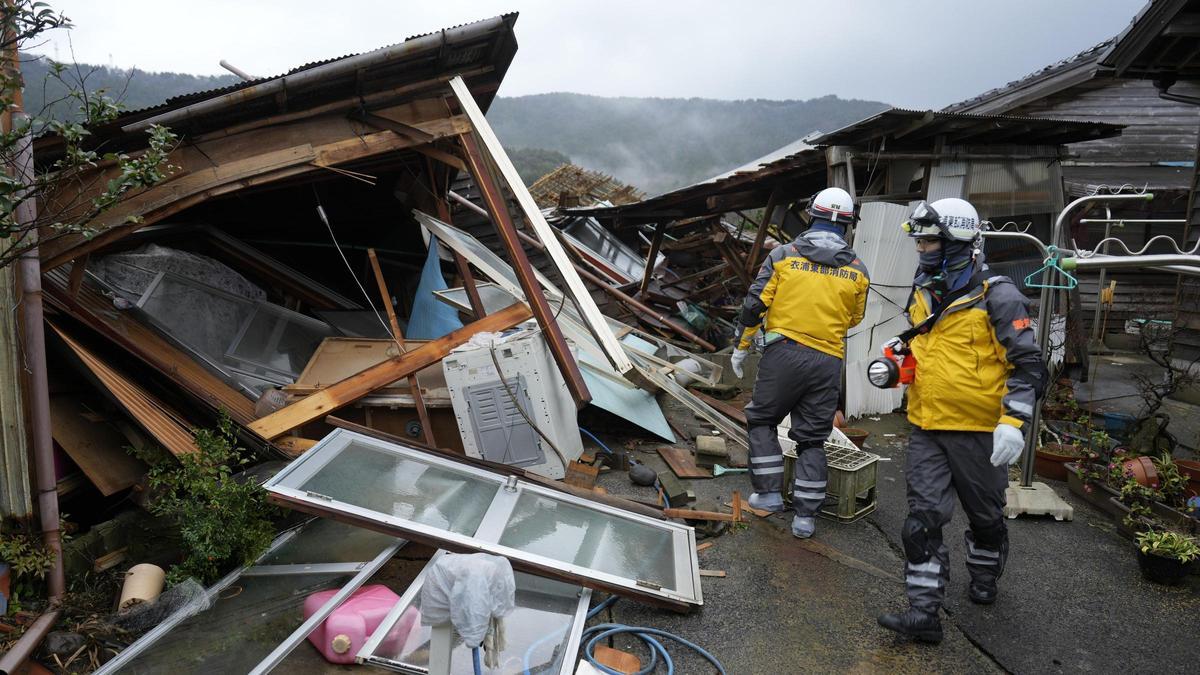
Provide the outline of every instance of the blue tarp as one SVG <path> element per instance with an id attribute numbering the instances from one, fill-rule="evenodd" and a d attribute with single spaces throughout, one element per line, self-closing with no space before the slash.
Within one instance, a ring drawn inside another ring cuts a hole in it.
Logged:
<path id="1" fill-rule="evenodd" d="M 431 236 L 429 250 L 422 270 L 420 282 L 416 291 L 405 337 L 411 339 L 435 339 L 463 326 L 455 309 L 437 299 L 433 292 L 449 288 L 442 275 L 436 237 Z"/>

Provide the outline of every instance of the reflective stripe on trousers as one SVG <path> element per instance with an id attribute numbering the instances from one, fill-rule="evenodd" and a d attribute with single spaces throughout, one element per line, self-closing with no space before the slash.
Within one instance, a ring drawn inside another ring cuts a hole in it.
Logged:
<path id="1" fill-rule="evenodd" d="M 942 529 L 950 523 L 957 497 L 972 529 L 987 531 L 1003 521 L 1003 510 L 1007 485 L 1007 467 L 991 466 L 992 434 L 983 432 L 928 431 L 916 428 L 911 434 L 906 459 L 907 492 L 909 512 L 931 514 Z M 947 533 L 943 531 L 942 540 L 929 560 L 919 564 L 906 562 L 905 575 L 908 598 L 912 606 L 925 612 L 936 612 L 942 604 L 949 575 L 949 550 L 946 544 Z M 976 543 L 969 529 L 966 534 L 968 572 L 973 580 L 994 582 L 1002 573 L 1006 557 L 1004 551 L 991 550 Z"/>

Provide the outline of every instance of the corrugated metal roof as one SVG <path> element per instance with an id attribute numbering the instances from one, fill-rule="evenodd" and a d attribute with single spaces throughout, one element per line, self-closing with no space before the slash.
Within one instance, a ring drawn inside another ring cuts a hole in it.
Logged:
<path id="1" fill-rule="evenodd" d="M 142 117 L 150 113 L 158 113 L 195 102 L 245 89 L 259 84 L 331 63 L 367 53 L 388 49 L 404 43 L 436 33 L 479 24 L 494 18 L 505 18 L 518 16 L 514 11 L 494 17 L 443 28 L 438 30 L 407 37 L 401 41 L 382 46 L 374 49 L 306 63 L 279 74 L 240 82 L 230 85 L 174 96 L 157 105 L 123 112 L 122 117 Z"/>
<path id="2" fill-rule="evenodd" d="M 944 107 L 942 112 L 953 112 L 969 109 L 1023 87 L 1030 86 L 1041 81 L 1050 79 L 1060 73 L 1078 66 L 1082 67 L 1088 63 L 1095 64 L 1114 42 L 1114 38 L 1110 38 L 1076 54 L 1046 66 L 1017 80 L 1012 81 L 1001 87 L 993 88 L 978 95 Z"/>

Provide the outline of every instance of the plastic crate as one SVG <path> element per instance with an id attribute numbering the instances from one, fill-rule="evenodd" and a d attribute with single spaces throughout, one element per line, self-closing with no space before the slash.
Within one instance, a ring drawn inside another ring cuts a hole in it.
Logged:
<path id="1" fill-rule="evenodd" d="M 877 504 L 877 472 L 879 456 L 859 449 L 839 430 L 835 428 L 824 445 L 828 466 L 827 500 L 820 510 L 821 515 L 846 522 L 851 522 L 874 511 Z M 794 469 L 796 456 L 794 442 L 784 446 L 784 498 L 790 504 L 792 496 Z"/>

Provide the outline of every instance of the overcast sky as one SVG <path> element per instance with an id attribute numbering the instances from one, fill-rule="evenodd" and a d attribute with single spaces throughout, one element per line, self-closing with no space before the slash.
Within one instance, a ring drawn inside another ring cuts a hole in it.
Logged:
<path id="1" fill-rule="evenodd" d="M 202 0 L 50 0 L 77 25 L 69 34 L 77 61 L 153 70 L 206 74 L 224 73 L 217 63 L 222 57 L 253 75 L 275 75 L 302 63 L 379 48 L 411 36 L 512 11 L 521 13 L 515 27 L 520 47 L 500 92 L 504 97 L 561 90 L 610 96 L 803 99 L 826 95 L 879 100 L 903 107 L 936 108 L 1001 85 L 1107 39 L 1123 29 L 1147 0 L 810 0 L 732 2 L 728 0 L 509 0 L 505 2 L 446 0 Z M 62 33 L 36 51 L 70 61 L 71 45 Z"/>

